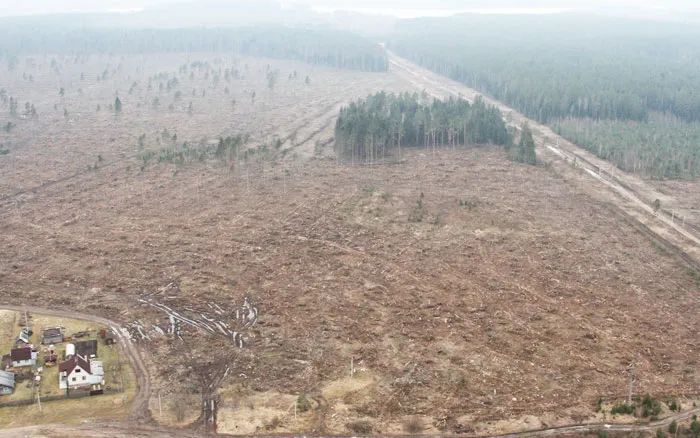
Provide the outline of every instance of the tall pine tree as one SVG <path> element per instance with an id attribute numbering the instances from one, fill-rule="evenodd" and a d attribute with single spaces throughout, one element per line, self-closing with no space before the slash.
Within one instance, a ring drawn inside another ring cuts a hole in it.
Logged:
<path id="1" fill-rule="evenodd" d="M 536 159 L 535 144 L 532 132 L 527 122 L 524 122 L 521 127 L 521 134 L 519 143 L 515 151 L 515 161 L 522 163 L 533 165 L 536 165 Z"/>

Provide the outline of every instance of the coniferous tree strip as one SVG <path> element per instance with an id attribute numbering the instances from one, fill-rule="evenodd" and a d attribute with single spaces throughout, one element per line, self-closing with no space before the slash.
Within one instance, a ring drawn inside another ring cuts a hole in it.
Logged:
<path id="1" fill-rule="evenodd" d="M 457 146 L 471 143 L 484 144 L 510 145 L 512 140 L 501 114 L 495 106 L 487 105 L 480 97 L 472 104 L 463 99 L 435 100 L 420 99 L 418 95 L 406 93 L 397 95 L 380 92 L 341 108 L 335 130 L 335 147 L 338 154 L 352 159 L 371 162 L 379 159 L 390 153 L 399 152 L 404 147 L 414 147 Z"/>

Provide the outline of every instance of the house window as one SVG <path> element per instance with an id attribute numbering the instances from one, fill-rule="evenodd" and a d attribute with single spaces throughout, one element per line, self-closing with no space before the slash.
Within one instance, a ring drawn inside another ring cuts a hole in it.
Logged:
<path id="1" fill-rule="evenodd" d="M 76 381 L 76 377 L 73 377 L 72 380 L 74 383 Z"/>
<path id="2" fill-rule="evenodd" d="M 86 379 L 86 376 L 83 376 L 83 381 L 87 380 Z"/>
<path id="3" fill-rule="evenodd" d="M 76 368 L 75 372 L 78 373 L 82 370 L 78 368 Z"/>

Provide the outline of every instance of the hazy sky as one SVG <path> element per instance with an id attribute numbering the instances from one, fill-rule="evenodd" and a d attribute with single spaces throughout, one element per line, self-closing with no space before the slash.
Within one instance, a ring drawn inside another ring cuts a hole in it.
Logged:
<path id="1" fill-rule="evenodd" d="M 618 6 L 648 9 L 685 10 L 698 8 L 696 0 L 527 0 L 279 0 L 283 3 L 298 3 L 328 10 L 337 8 L 344 9 L 368 9 L 390 11 L 399 9 L 410 10 L 438 10 L 443 9 L 459 10 L 482 9 L 589 9 L 596 7 L 608 8 L 612 6 Z M 187 2 L 188 0 L 26 0 L 22 1 L 12 0 L 0 0 L 0 16 L 34 14 L 44 14 L 74 12 L 113 12 L 140 9 L 175 2 Z"/>

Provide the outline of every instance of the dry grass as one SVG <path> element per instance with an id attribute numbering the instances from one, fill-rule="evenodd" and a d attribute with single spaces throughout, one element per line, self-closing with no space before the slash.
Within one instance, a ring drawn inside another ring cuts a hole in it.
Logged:
<path id="1" fill-rule="evenodd" d="M 0 418 L 5 418 L 5 423 L 0 419 L 0 426 L 18 427 L 36 424 L 45 424 L 57 421 L 64 416 L 67 422 L 77 422 L 82 419 L 89 419 L 101 418 L 108 419 L 123 418 L 128 412 L 130 405 L 129 401 L 135 392 L 135 377 L 128 363 L 120 358 L 117 346 L 108 347 L 100 344 L 98 348 L 98 359 L 104 363 L 106 387 L 121 388 L 123 378 L 125 392 L 121 394 L 44 403 L 42 411 L 38 411 L 38 406 L 0 408 Z M 68 335 L 78 331 L 90 331 L 93 340 L 101 326 L 93 322 L 38 314 L 30 314 L 30 322 L 34 332 L 30 340 L 34 344 L 41 345 L 41 327 L 65 326 Z M 10 311 L 1 311 L 0 316 L 1 339 L 13 339 L 20 330 L 19 322 L 24 322 L 24 314 Z M 43 397 L 62 395 L 64 390 L 59 390 L 58 367 L 43 367 L 42 380 L 40 390 Z M 29 399 L 34 392 L 29 382 L 17 383 L 15 393 L 0 398 L 0 402 Z M 43 366 L 42 356 L 48 353 L 46 346 L 40 346 L 38 366 Z M 63 356 L 66 343 L 56 345 L 59 358 Z M 35 415 L 39 422 L 34 422 Z M 118 372 L 112 371 L 115 366 Z M 86 337 L 81 340 L 91 339 Z"/>
<path id="2" fill-rule="evenodd" d="M 130 404 L 130 395 L 126 394 L 107 395 L 47 403 L 42 404 L 41 411 L 38 405 L 32 405 L 24 407 L 12 407 L 0 409 L 0 428 L 14 428 L 32 425 L 61 423 L 62 424 L 78 424 L 84 421 L 90 421 L 110 419 L 123 419 L 129 414 Z"/>
<path id="3" fill-rule="evenodd" d="M 288 433 L 300 430 L 308 430 L 312 423 L 315 411 L 311 410 L 304 412 L 298 410 L 295 420 L 293 404 L 298 399 L 291 395 L 271 392 L 243 395 L 239 392 L 232 393 L 223 390 L 220 394 L 224 402 L 218 413 L 217 431 L 221 433 L 240 434 L 250 434 L 271 432 L 276 433 Z"/>

